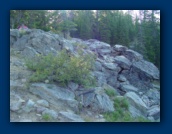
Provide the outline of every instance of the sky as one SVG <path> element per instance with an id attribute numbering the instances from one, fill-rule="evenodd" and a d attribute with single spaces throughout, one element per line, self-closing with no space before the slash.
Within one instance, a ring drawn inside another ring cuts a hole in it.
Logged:
<path id="1" fill-rule="evenodd" d="M 130 10 L 132 11 L 132 15 L 135 19 L 136 15 L 139 16 L 139 11 L 141 10 Z M 160 18 L 160 15 L 156 15 L 156 14 L 154 15 L 158 18 Z M 129 11 L 127 10 L 122 10 L 124 13 Z"/>

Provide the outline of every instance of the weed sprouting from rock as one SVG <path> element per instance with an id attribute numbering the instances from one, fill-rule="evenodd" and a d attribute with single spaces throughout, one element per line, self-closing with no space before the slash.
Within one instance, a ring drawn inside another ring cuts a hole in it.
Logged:
<path id="1" fill-rule="evenodd" d="M 52 120 L 52 116 L 46 113 L 47 114 L 43 114 L 42 117 L 42 119 L 46 121 L 51 121 Z"/>

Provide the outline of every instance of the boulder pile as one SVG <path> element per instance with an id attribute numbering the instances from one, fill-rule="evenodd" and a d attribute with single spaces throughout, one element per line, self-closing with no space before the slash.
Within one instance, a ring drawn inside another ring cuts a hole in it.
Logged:
<path id="1" fill-rule="evenodd" d="M 152 63 L 145 60 L 141 54 L 126 47 L 118 44 L 113 46 L 113 47 L 106 43 L 93 39 L 84 41 L 80 39 L 74 38 L 67 40 L 54 33 L 44 31 L 37 29 L 29 29 L 22 35 L 18 29 L 11 29 L 10 32 L 10 107 L 11 121 L 19 121 L 23 122 L 36 121 L 43 121 L 40 119 L 49 118 L 45 115 L 51 115 L 52 121 L 68 121 L 81 122 L 85 121 L 82 112 L 89 117 L 94 117 L 95 121 L 105 121 L 101 114 L 105 112 L 111 112 L 115 111 L 115 107 L 113 105 L 113 100 L 106 94 L 105 90 L 109 88 L 113 89 L 118 95 L 127 98 L 129 104 L 129 110 L 133 117 L 141 116 L 152 121 L 160 120 L 160 87 L 158 83 L 160 76 L 158 68 Z M 87 54 L 91 54 L 96 57 L 95 66 L 91 73 L 96 79 L 96 87 L 86 89 L 76 83 L 70 82 L 67 87 L 62 87 L 56 84 L 49 84 L 48 82 L 42 83 L 28 83 L 29 78 L 33 72 L 29 71 L 25 65 L 24 58 L 28 58 L 32 59 L 35 55 L 39 54 L 46 55 L 53 52 L 55 54 L 65 48 L 70 53 L 74 55 L 78 54 L 78 47 L 83 50 Z M 28 118 L 24 118 L 27 114 Z M 19 119 L 18 115 L 22 116 Z"/>

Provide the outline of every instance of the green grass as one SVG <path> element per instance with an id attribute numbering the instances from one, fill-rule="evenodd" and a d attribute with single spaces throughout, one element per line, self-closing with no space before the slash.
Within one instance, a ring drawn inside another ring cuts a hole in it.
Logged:
<path id="1" fill-rule="evenodd" d="M 118 98 L 117 96 L 114 100 L 114 105 L 115 109 L 119 110 L 122 109 L 127 111 L 129 107 L 129 104 L 126 98 L 122 97 Z"/>
<path id="2" fill-rule="evenodd" d="M 93 120 L 92 119 L 87 117 L 88 118 L 84 118 L 84 121 L 87 122 L 93 122 Z"/>
<path id="3" fill-rule="evenodd" d="M 116 95 L 116 91 L 115 93 L 114 89 L 105 89 L 105 93 L 110 97 L 115 97 Z"/>
<path id="4" fill-rule="evenodd" d="M 104 115 L 104 119 L 105 117 L 106 121 L 111 122 L 150 122 L 150 121 L 142 117 L 138 117 L 134 118 L 132 117 L 128 110 L 129 108 L 129 104 L 126 98 L 122 97 L 118 98 L 120 97 L 116 97 L 114 100 L 114 105 L 115 111 L 113 112 L 105 113 Z"/>
<path id="5" fill-rule="evenodd" d="M 42 117 L 42 119 L 46 121 L 51 121 L 52 119 L 51 115 L 50 115 L 46 113 L 47 114 L 43 114 Z"/>
<path id="6" fill-rule="evenodd" d="M 105 91 L 106 94 L 112 99 L 118 95 L 117 90 L 110 86 L 111 85 L 106 84 L 104 85 L 103 86 L 103 87 Z"/>

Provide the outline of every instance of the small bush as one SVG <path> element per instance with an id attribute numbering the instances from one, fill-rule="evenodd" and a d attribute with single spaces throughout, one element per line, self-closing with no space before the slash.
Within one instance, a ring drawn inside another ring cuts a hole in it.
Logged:
<path id="1" fill-rule="evenodd" d="M 110 97 L 115 97 L 116 95 L 116 91 L 115 93 L 114 89 L 105 89 L 105 93 Z"/>
<path id="2" fill-rule="evenodd" d="M 46 56 L 39 55 L 34 57 L 34 59 L 30 60 L 26 60 L 26 66 L 30 69 L 36 72 L 31 76 L 30 81 L 35 82 L 42 81 L 42 82 L 46 80 L 47 78 L 50 82 L 55 81 L 59 82 L 64 85 L 65 85 L 70 81 L 87 86 L 94 85 L 95 83 L 95 79 L 92 77 L 91 76 L 90 71 L 93 67 L 94 63 L 94 59 L 92 56 L 83 54 L 82 51 L 78 52 L 78 55 L 74 56 L 75 55 L 70 55 L 64 50 L 63 50 L 56 55 L 58 56 L 54 56 L 53 54 L 50 54 Z"/>
<path id="3" fill-rule="evenodd" d="M 119 98 L 115 98 L 114 101 L 114 107 L 118 109 L 121 108 L 124 110 L 128 110 L 129 106 L 129 104 L 126 98 L 121 98 L 123 99 Z"/>
<path id="4" fill-rule="evenodd" d="M 42 117 L 42 119 L 46 121 L 51 121 L 52 119 L 51 115 L 50 115 L 46 113 L 47 114 L 43 114 Z"/>

